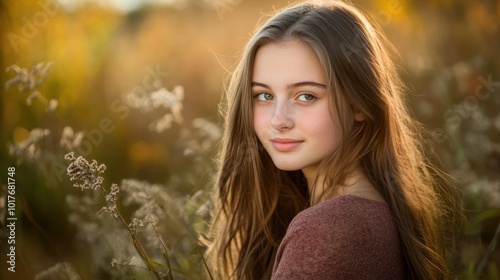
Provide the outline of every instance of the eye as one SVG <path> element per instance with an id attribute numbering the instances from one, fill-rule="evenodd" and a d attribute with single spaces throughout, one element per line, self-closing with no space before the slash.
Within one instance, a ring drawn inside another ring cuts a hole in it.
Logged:
<path id="1" fill-rule="evenodd" d="M 298 99 L 299 101 L 308 102 L 312 102 L 316 100 L 317 99 L 314 95 L 306 93 L 304 94 L 299 95 Z"/>
<path id="2" fill-rule="evenodd" d="M 255 98 L 259 101 L 266 101 L 273 100 L 273 95 L 269 93 L 265 92 L 261 92 L 263 93 L 257 93 L 255 96 Z"/>

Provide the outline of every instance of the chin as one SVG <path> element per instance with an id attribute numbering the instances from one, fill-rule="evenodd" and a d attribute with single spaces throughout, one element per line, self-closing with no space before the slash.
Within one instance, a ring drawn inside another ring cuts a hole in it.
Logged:
<path id="1" fill-rule="evenodd" d="M 284 168 L 276 167 L 279 169 L 283 171 L 296 171 L 301 169 L 299 168 Z"/>
<path id="2" fill-rule="evenodd" d="M 300 170 L 302 167 L 296 164 L 287 162 L 279 162 L 273 161 L 275 166 L 279 169 L 283 171 L 293 171 Z"/>

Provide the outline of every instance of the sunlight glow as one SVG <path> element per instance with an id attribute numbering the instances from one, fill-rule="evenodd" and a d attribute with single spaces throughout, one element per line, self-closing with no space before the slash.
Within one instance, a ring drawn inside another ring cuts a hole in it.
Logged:
<path id="1" fill-rule="evenodd" d="M 130 12 L 135 10 L 143 6 L 148 5 L 167 5 L 172 4 L 179 1 L 175 0 L 56 0 L 67 10 L 73 11 L 84 5 L 93 5 L 100 6 L 106 8 L 115 9 L 122 12 Z"/>

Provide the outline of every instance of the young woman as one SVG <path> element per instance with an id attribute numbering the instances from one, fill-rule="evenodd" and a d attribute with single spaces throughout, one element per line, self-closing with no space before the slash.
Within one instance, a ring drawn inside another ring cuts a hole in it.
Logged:
<path id="1" fill-rule="evenodd" d="M 224 135 L 216 191 L 215 211 L 211 229 L 208 255 L 212 263 L 212 271 L 221 279 L 447 279 L 445 220 L 452 214 L 454 197 L 446 188 L 448 184 L 425 156 L 418 126 L 405 108 L 400 81 L 383 43 L 384 38 L 357 9 L 343 2 L 329 0 L 327 4 L 305 3 L 290 7 L 278 13 L 260 28 L 249 42 L 239 65 L 234 72 L 227 92 Z"/>

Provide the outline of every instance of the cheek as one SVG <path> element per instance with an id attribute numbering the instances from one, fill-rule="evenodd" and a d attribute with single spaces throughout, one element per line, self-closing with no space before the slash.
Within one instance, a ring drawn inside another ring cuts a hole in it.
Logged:
<path id="1" fill-rule="evenodd" d="M 254 130 L 258 137 L 260 138 L 264 130 L 265 130 L 266 118 L 263 110 L 256 108 L 253 111 L 253 124 Z"/>
<path id="2" fill-rule="evenodd" d="M 309 116 L 311 117 L 307 120 L 304 119 L 306 125 L 302 125 L 304 129 L 308 129 L 310 135 L 316 135 L 315 139 L 316 138 L 319 143 L 316 144 L 320 145 L 326 148 L 335 148 L 339 140 L 339 130 L 336 123 L 334 122 L 329 114 L 320 113 Z"/>

